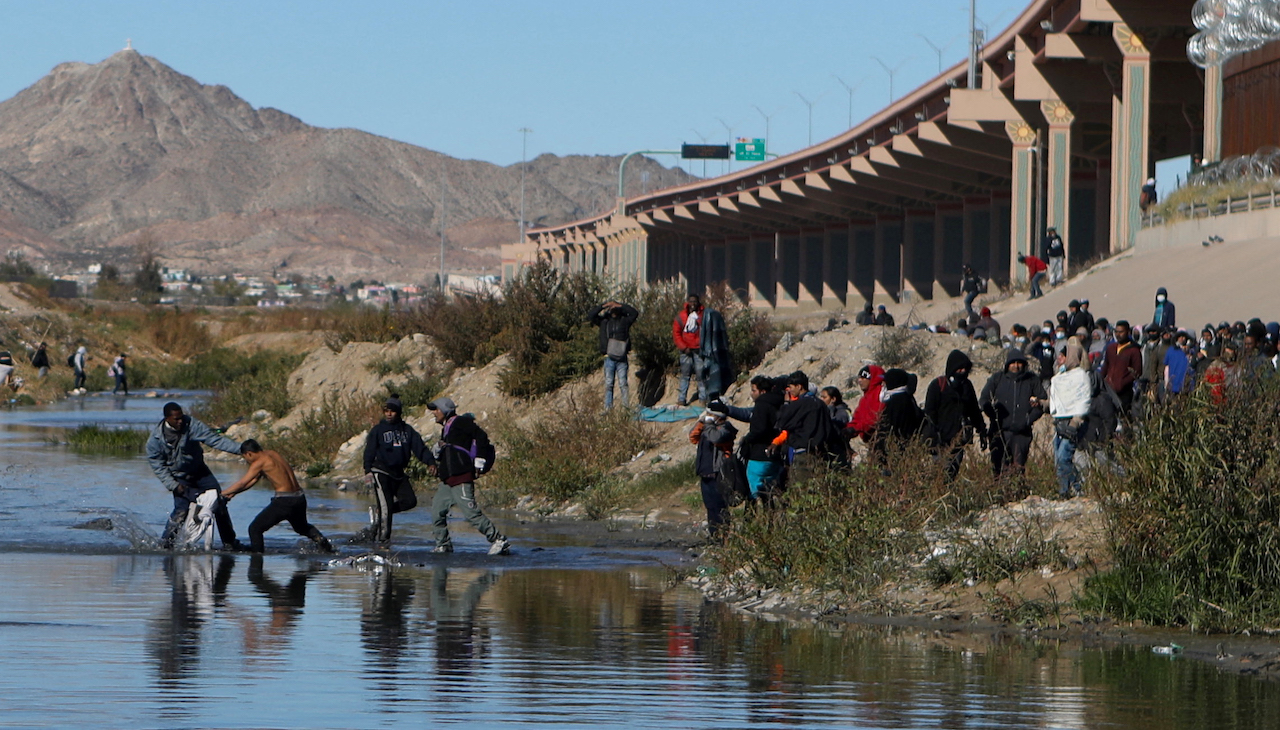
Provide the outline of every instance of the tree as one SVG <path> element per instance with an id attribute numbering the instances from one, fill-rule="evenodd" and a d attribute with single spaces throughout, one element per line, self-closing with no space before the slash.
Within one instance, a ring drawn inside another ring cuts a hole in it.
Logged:
<path id="1" fill-rule="evenodd" d="M 143 256 L 140 267 L 133 277 L 133 284 L 139 303 L 157 303 L 163 290 L 163 279 L 158 261 L 148 253 Z"/>

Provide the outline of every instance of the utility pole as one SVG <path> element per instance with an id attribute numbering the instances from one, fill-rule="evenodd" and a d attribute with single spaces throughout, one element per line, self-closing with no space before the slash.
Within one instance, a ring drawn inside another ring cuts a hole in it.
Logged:
<path id="1" fill-rule="evenodd" d="M 734 132 L 737 126 L 741 125 L 741 122 L 732 126 L 727 123 L 721 118 L 717 117 L 717 121 L 725 128 L 728 138 L 728 144 L 734 144 Z M 722 174 L 729 172 L 731 160 L 725 160 L 722 169 Z"/>
<path id="2" fill-rule="evenodd" d="M 441 183 L 440 217 L 439 230 L 439 277 L 438 281 L 441 294 L 445 293 L 446 289 L 445 266 L 445 240 L 446 234 L 445 221 L 447 201 L 447 174 L 442 174 Z"/>
<path id="3" fill-rule="evenodd" d="M 527 135 L 533 131 L 528 128 L 522 127 L 517 131 L 522 134 L 522 152 L 521 175 L 520 200 L 520 213 L 519 226 L 520 242 L 523 243 L 525 238 L 525 224 L 526 220 L 525 199 L 526 176 L 527 160 Z"/>
<path id="4" fill-rule="evenodd" d="M 976 23 L 976 0 L 970 0 L 968 38 L 968 54 L 967 88 L 972 90 L 976 88 L 977 72 L 978 41 Z"/>
<path id="5" fill-rule="evenodd" d="M 945 49 L 951 45 L 955 39 L 954 35 L 944 46 L 939 46 L 922 34 L 915 34 L 924 41 L 936 54 L 938 58 L 938 74 L 940 75 L 943 70 L 943 56 Z"/>
<path id="6" fill-rule="evenodd" d="M 691 128 L 691 130 L 698 139 L 704 144 L 708 144 L 709 137 L 696 130 Z M 702 159 L 702 176 L 705 180 L 707 176 L 706 167 L 706 159 Z"/>

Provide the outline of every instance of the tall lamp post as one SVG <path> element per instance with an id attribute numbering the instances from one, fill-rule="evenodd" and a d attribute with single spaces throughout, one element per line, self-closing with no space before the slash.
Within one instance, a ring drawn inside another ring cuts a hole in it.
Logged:
<path id="1" fill-rule="evenodd" d="M 904 59 L 897 67 L 891 68 L 879 58 L 872 56 L 871 58 L 879 64 L 885 71 L 889 78 L 889 102 L 891 103 L 896 99 L 895 92 L 895 76 L 911 59 Z"/>
<path id="2" fill-rule="evenodd" d="M 772 116 L 776 115 L 777 111 L 771 114 L 766 114 L 763 109 L 756 105 L 752 106 L 764 119 L 766 124 L 765 137 L 765 150 L 767 155 L 768 145 L 771 139 L 770 134 L 770 125 Z"/>
<path id="3" fill-rule="evenodd" d="M 842 78 L 837 75 L 833 75 L 836 80 L 844 87 L 848 94 L 848 127 L 852 129 L 853 107 L 853 99 L 855 93 L 865 81 L 865 77 L 856 84 L 851 86 L 848 83 L 844 82 Z"/>
<path id="4" fill-rule="evenodd" d="M 826 94 L 820 95 L 811 101 L 797 91 L 793 91 L 794 94 L 801 99 L 808 109 L 808 141 L 807 146 L 812 146 L 812 116 L 813 106 Z"/>

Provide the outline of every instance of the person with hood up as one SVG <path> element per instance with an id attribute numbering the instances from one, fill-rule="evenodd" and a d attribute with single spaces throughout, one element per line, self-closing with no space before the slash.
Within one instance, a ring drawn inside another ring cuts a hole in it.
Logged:
<path id="1" fill-rule="evenodd" d="M 883 408 L 871 447 L 871 453 L 878 463 L 885 466 L 890 446 L 901 448 L 909 441 L 920 436 L 925 417 L 915 399 L 916 377 L 902 368 L 894 368 L 885 372 L 880 398 Z"/>
<path id="2" fill-rule="evenodd" d="M 430 469 L 437 467 L 436 460 L 418 432 L 402 418 L 403 407 L 398 395 L 392 394 L 384 403 L 382 420 L 371 429 L 367 435 L 363 455 L 364 482 L 373 488 L 375 503 L 370 509 L 370 525 L 352 538 L 352 542 L 373 542 L 384 544 L 390 541 L 393 515 L 417 507 L 417 498 L 410 480 L 405 471 L 414 457 Z"/>
<path id="3" fill-rule="evenodd" d="M 727 421 L 729 411 L 717 401 L 711 404 L 691 430 L 689 436 L 690 442 L 696 447 L 694 468 L 700 479 L 701 495 L 706 512 L 709 537 L 716 539 L 729 518 L 729 509 L 721 489 L 723 460 L 733 458 L 733 444 L 737 434 L 736 428 Z"/>
<path id="4" fill-rule="evenodd" d="M 761 375 L 757 375 L 750 380 L 750 394 L 755 406 L 751 408 L 735 408 L 715 401 L 707 407 L 715 413 L 722 409 L 735 419 L 748 422 L 748 432 L 740 439 L 740 446 L 746 458 L 746 474 L 752 500 L 770 498 L 778 486 L 784 466 L 783 458 L 771 448 L 772 441 L 780 434 L 777 425 L 779 412 L 784 402 L 783 386 L 776 379 Z"/>
<path id="5" fill-rule="evenodd" d="M 1007 351 L 1004 369 L 989 378 L 982 391 L 979 401 L 980 407 L 990 420 L 988 437 L 993 473 L 998 477 L 1011 470 L 1021 472 L 1025 465 L 1031 447 L 1034 423 L 1043 415 L 1043 402 L 1048 398 L 1039 376 L 1029 370 L 1026 355 L 1013 347 Z"/>
<path id="6" fill-rule="evenodd" d="M 967 445 L 972 442 L 974 431 L 980 432 L 982 445 L 986 446 L 985 426 L 975 390 L 970 378 L 972 367 L 971 359 L 961 350 L 952 350 L 947 359 L 945 374 L 931 381 L 926 391 L 924 415 L 933 428 L 933 448 L 936 455 L 947 453 L 946 473 L 949 481 L 955 479 L 961 467 Z"/>
<path id="7" fill-rule="evenodd" d="M 1176 329 L 1176 309 L 1174 304 L 1168 300 L 1167 288 L 1161 287 L 1157 289 L 1155 300 L 1155 309 L 1152 321 L 1152 325 L 1161 330 L 1171 330 Z"/>
<path id="8" fill-rule="evenodd" d="M 855 324 L 862 326 L 870 326 L 875 324 L 875 316 L 872 303 L 868 301 L 865 304 L 863 310 L 858 313 L 855 318 Z"/>
<path id="9" fill-rule="evenodd" d="M 1051 381 L 1049 391 L 1049 413 L 1054 420 L 1055 432 L 1053 447 L 1056 474 L 1060 484 L 1060 496 L 1067 498 L 1081 494 L 1082 486 L 1080 475 L 1074 463 L 1075 452 L 1083 437 L 1086 419 L 1089 413 L 1094 393 L 1100 387 L 1100 382 L 1095 374 L 1087 368 L 1086 354 L 1082 344 L 1077 337 L 1071 337 L 1059 361 L 1056 374 Z"/>
<path id="10" fill-rule="evenodd" d="M 865 443 L 869 443 L 874 435 L 883 406 L 880 396 L 883 387 L 884 369 L 877 365 L 864 365 L 860 370 L 857 377 L 857 383 L 863 393 L 854 411 L 850 422 L 846 429 L 847 438 L 859 437 Z"/>
<path id="11" fill-rule="evenodd" d="M 510 551 L 511 543 L 480 510 L 475 491 L 475 479 L 492 465 L 489 461 L 494 455 L 489 437 L 470 414 L 458 414 L 455 402 L 449 397 L 439 397 L 427 405 L 428 410 L 442 429 L 440 438 L 435 446 L 436 474 L 439 484 L 431 506 L 433 531 L 436 542 L 433 553 L 452 553 L 454 549 L 448 529 L 448 516 L 454 506 L 460 507 L 464 517 L 489 543 L 488 555 L 507 555 Z"/>
<path id="12" fill-rule="evenodd" d="M 114 378 L 115 386 L 112 391 L 112 395 L 116 395 L 122 388 L 125 396 L 128 396 L 128 384 L 125 358 L 127 354 L 121 353 L 113 362 L 108 370 L 107 375 Z"/>
<path id="13" fill-rule="evenodd" d="M 611 409 L 613 405 L 615 379 L 624 406 L 629 406 L 629 371 L 630 329 L 639 317 L 639 312 L 631 305 L 610 300 L 594 308 L 588 315 L 588 321 L 599 328 L 599 353 L 604 356 L 604 409 Z"/>
<path id="14" fill-rule="evenodd" d="M 37 378 L 42 380 L 47 377 L 50 365 L 47 349 L 47 343 L 40 342 L 36 351 L 31 355 L 31 365 L 38 370 Z"/>
<path id="15" fill-rule="evenodd" d="M 684 408 L 688 402 L 687 396 L 691 378 L 696 381 L 697 395 L 703 404 L 707 403 L 707 393 L 703 378 L 703 364 L 701 350 L 701 335 L 703 323 L 703 309 L 699 296 L 690 294 L 687 298 L 685 306 L 678 312 L 673 322 L 673 339 L 679 354 L 678 359 L 680 371 L 677 389 L 677 405 Z"/>
<path id="16" fill-rule="evenodd" d="M 85 346 L 79 346 L 72 360 L 72 365 L 74 372 L 74 383 L 72 392 L 81 394 L 85 393 L 85 386 L 87 378 L 87 362 L 89 357 Z"/>
<path id="17" fill-rule="evenodd" d="M 196 503 L 202 493 L 212 489 L 220 492 L 220 485 L 204 460 L 204 445 L 238 456 L 241 452 L 241 443 L 227 437 L 200 421 L 184 414 L 182 407 L 176 401 L 163 405 L 163 418 L 151 431 L 146 443 L 145 450 L 149 465 L 159 480 L 173 495 L 173 508 L 160 539 L 162 549 L 172 549 L 178 532 L 186 519 L 191 505 Z M 224 550 L 242 551 L 248 549 L 238 541 L 224 500 L 219 496 L 213 509 L 215 522 Z"/>
<path id="18" fill-rule="evenodd" d="M 790 478 L 802 482 L 812 477 L 819 464 L 834 455 L 832 448 L 836 433 L 826 406 L 809 392 L 809 378 L 803 371 L 795 371 L 786 378 L 786 399 L 779 412 L 777 426 L 780 432 L 772 443 L 776 451 L 785 445 L 790 459 Z"/>

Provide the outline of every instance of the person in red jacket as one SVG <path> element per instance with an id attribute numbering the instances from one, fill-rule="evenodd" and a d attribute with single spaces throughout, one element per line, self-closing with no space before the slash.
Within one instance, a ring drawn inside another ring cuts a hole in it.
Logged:
<path id="1" fill-rule="evenodd" d="M 851 420 L 844 430 L 846 438 L 859 437 L 865 442 L 871 442 L 879 417 L 884 405 L 880 400 L 885 370 L 878 365 L 866 365 L 859 372 L 857 382 L 863 393 L 855 409 Z"/>
<path id="2" fill-rule="evenodd" d="M 1102 376 L 1119 398 L 1121 403 L 1121 418 L 1128 419 L 1132 412 L 1134 397 L 1133 383 L 1143 374 L 1143 358 L 1141 348 L 1132 342 L 1130 335 L 1130 324 L 1125 320 L 1121 320 L 1116 323 L 1114 330 L 1114 341 L 1107 345 L 1103 358 Z"/>
<path id="3" fill-rule="evenodd" d="M 1028 272 L 1030 293 L 1029 300 L 1033 300 L 1042 297 L 1043 293 L 1040 287 L 1040 283 L 1046 275 L 1047 265 L 1044 261 L 1035 256 L 1019 254 L 1017 258 L 1018 262 L 1026 265 Z"/>
<path id="4" fill-rule="evenodd" d="M 677 314 L 673 322 L 673 338 L 679 354 L 680 372 L 677 389 L 677 404 L 682 407 L 688 404 L 686 397 L 691 377 L 696 380 L 698 397 L 703 404 L 707 402 L 706 388 L 703 373 L 703 360 L 700 353 L 702 327 L 703 323 L 703 308 L 697 295 L 689 295 L 684 306 Z"/>

